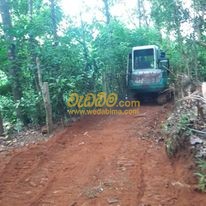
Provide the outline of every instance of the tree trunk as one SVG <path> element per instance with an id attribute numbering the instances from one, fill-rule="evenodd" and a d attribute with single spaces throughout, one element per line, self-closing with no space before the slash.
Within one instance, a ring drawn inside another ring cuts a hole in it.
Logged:
<path id="1" fill-rule="evenodd" d="M 141 27 L 142 25 L 142 18 L 141 5 L 141 0 L 137 0 L 137 5 L 138 19 L 138 26 Z"/>
<path id="2" fill-rule="evenodd" d="M 148 17 L 146 15 L 146 10 L 144 4 L 144 0 L 137 0 L 137 11 L 138 25 L 139 27 L 146 26 L 148 27 L 149 26 Z"/>
<path id="3" fill-rule="evenodd" d="M 106 23 L 108 26 L 109 22 L 110 24 L 111 16 L 109 8 L 109 0 L 103 0 L 104 6 L 104 12 L 106 19 Z"/>
<path id="4" fill-rule="evenodd" d="M 40 62 L 38 57 L 37 56 L 36 61 L 38 74 L 39 84 L 41 88 L 43 100 L 44 101 L 44 105 L 46 114 L 46 120 L 47 130 L 49 134 L 52 133 L 53 128 L 52 113 L 52 109 L 50 99 L 49 91 L 48 82 L 43 82 L 42 80 L 42 76 L 40 66 Z"/>
<path id="5" fill-rule="evenodd" d="M 0 114 L 0 136 L 4 134 L 3 121 L 3 119 L 1 113 Z"/>
<path id="6" fill-rule="evenodd" d="M 39 86 L 38 82 L 38 78 L 36 66 L 36 56 L 37 56 L 35 51 L 36 43 L 35 39 L 32 33 L 30 31 L 29 34 L 29 48 L 30 60 L 30 64 L 29 66 L 33 74 L 33 82 L 35 89 L 36 87 L 37 92 L 41 92 L 41 88 Z M 28 15 L 30 20 L 30 24 L 32 24 L 33 20 L 33 0 L 28 0 Z"/>
<path id="7" fill-rule="evenodd" d="M 42 91 L 44 102 L 45 109 L 46 113 L 46 122 L 48 133 L 51 134 L 53 129 L 52 114 L 52 110 L 51 106 L 50 97 L 49 91 L 48 82 L 44 82 L 43 84 Z"/>
<path id="8" fill-rule="evenodd" d="M 56 46 L 58 42 L 57 41 L 58 37 L 57 32 L 57 23 L 55 9 L 55 0 L 50 0 L 51 17 L 52 23 L 52 31 L 55 43 Z"/>
<path id="9" fill-rule="evenodd" d="M 87 45 L 86 38 L 86 34 L 85 23 L 84 23 L 81 15 L 80 13 L 81 26 L 82 36 L 81 34 L 82 40 L 82 42 L 80 39 L 79 43 L 81 44 L 83 48 L 83 52 L 85 64 L 85 72 L 88 72 L 90 70 L 91 66 L 90 62 L 89 61 L 89 51 Z"/>
<path id="10" fill-rule="evenodd" d="M 32 32 L 31 30 L 29 33 L 29 52 L 28 50 L 29 56 L 28 55 L 29 60 L 28 67 L 29 67 L 31 72 L 32 72 L 32 81 L 34 89 L 37 95 L 41 94 L 41 89 L 39 85 L 38 78 L 37 70 L 36 65 L 36 58 L 37 54 L 36 49 L 38 47 L 38 43 L 35 39 L 35 37 Z M 39 101 L 35 106 L 36 113 L 35 118 L 36 116 L 36 121 L 39 125 L 40 124 L 44 121 L 44 117 L 41 112 L 43 105 Z M 28 14 L 30 23 L 32 26 L 33 20 L 33 0 L 28 0 L 27 5 L 28 3 Z"/>
<path id="11" fill-rule="evenodd" d="M 9 31 L 12 27 L 11 21 L 11 17 L 9 11 L 9 6 L 7 0 L 0 0 L 0 10 L 2 18 L 3 23 L 3 27 L 5 35 L 6 35 L 7 41 L 11 41 L 13 40 L 10 34 L 9 35 Z"/>
<path id="12" fill-rule="evenodd" d="M 19 77 L 20 70 L 18 67 L 16 60 L 16 47 L 14 43 L 13 42 L 13 37 L 11 33 L 10 32 L 12 29 L 12 25 L 11 16 L 9 10 L 9 5 L 7 0 L 0 0 L 0 11 L 2 19 L 3 24 L 3 28 L 6 40 L 10 45 L 8 49 L 8 56 L 10 69 L 9 70 L 9 77 L 11 82 L 12 88 L 12 92 L 15 103 L 17 103 L 18 104 L 21 99 L 22 95 L 22 92 Z M 28 120 L 26 114 L 24 114 L 22 109 L 19 105 L 16 109 L 16 112 L 17 118 L 25 124 L 29 123 L 28 122 Z"/>
<path id="13" fill-rule="evenodd" d="M 106 23 L 108 30 L 108 37 L 110 42 L 110 46 L 112 50 L 112 29 L 110 25 L 111 20 L 111 16 L 110 9 L 111 1 L 109 0 L 103 0 L 104 8 L 104 14 L 106 19 Z M 102 83 L 103 89 L 103 91 L 107 93 L 109 93 L 109 84 L 112 83 L 107 81 L 108 77 L 107 74 L 108 76 L 108 68 L 104 68 L 106 69 L 103 72 L 102 77 L 103 85 Z M 111 70 L 110 72 L 112 72 Z"/>

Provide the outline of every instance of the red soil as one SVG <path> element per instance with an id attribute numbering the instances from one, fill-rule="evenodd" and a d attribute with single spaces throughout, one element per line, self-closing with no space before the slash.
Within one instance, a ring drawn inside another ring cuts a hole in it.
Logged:
<path id="1" fill-rule="evenodd" d="M 0 206 L 7 206 L 99 206 L 113 205 L 125 206 L 206 206 L 206 195 L 193 191 L 194 178 L 190 167 L 191 163 L 190 158 L 181 158 L 174 163 L 169 160 L 165 152 L 164 145 L 156 141 L 159 137 L 159 133 L 161 122 L 166 116 L 167 109 L 159 106 L 144 106 L 139 110 L 146 115 L 142 117 L 128 116 L 104 116 L 86 117 L 76 123 L 71 127 L 66 128 L 63 132 L 57 134 L 47 142 L 43 142 L 6 153 L 1 153 L 0 158 Z"/>

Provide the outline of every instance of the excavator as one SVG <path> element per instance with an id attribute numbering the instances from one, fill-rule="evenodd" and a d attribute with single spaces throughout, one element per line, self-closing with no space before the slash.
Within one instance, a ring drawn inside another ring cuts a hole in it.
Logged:
<path id="1" fill-rule="evenodd" d="M 169 60 L 166 56 L 166 53 L 159 48 L 158 46 L 154 45 L 147 45 L 143 46 L 139 46 L 133 47 L 131 52 L 128 58 L 128 63 L 126 75 L 126 83 L 127 93 L 126 98 L 142 98 L 148 97 L 153 99 L 159 104 L 165 104 L 168 100 L 172 98 L 173 93 L 173 89 L 169 85 L 169 76 L 170 72 L 169 67 Z"/>

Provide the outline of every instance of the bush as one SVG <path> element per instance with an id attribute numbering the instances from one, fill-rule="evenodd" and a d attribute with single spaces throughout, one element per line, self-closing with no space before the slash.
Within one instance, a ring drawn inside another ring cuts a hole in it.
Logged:
<path id="1" fill-rule="evenodd" d="M 194 174 L 197 176 L 198 180 L 198 187 L 200 191 L 205 192 L 206 190 L 206 161 L 202 159 L 201 159 L 197 161 L 198 170 L 199 171 Z"/>

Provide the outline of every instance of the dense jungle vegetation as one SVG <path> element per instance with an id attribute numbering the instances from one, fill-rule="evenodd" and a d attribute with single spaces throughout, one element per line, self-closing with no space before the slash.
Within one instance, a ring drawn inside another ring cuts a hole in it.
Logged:
<path id="1" fill-rule="evenodd" d="M 184 73 L 197 80 L 206 80 L 206 21 L 206 0 L 192 0 L 188 1 L 174 0 L 167 1 L 163 0 L 136 0 L 136 6 L 130 14 L 130 25 L 112 13 L 112 8 L 122 0 L 99 0 L 99 8 L 95 8 L 102 14 L 102 21 L 94 15 L 92 21 L 87 21 L 84 15 L 88 12 L 92 12 L 89 5 L 83 4 L 78 16 L 74 17 L 65 15 L 58 0 L 0 0 L 0 83 L 0 133 L 3 133 L 3 124 L 11 123 L 17 131 L 28 125 L 45 125 L 45 111 L 38 76 L 38 63 L 41 70 L 43 82 L 48 82 L 52 107 L 53 120 L 57 121 L 66 116 L 67 112 L 66 102 L 69 94 L 73 92 L 81 93 L 105 91 L 118 93 L 120 97 L 124 96 L 125 86 L 125 76 L 128 54 L 133 46 L 152 44 L 158 45 L 165 50 L 169 59 L 173 75 Z"/>

